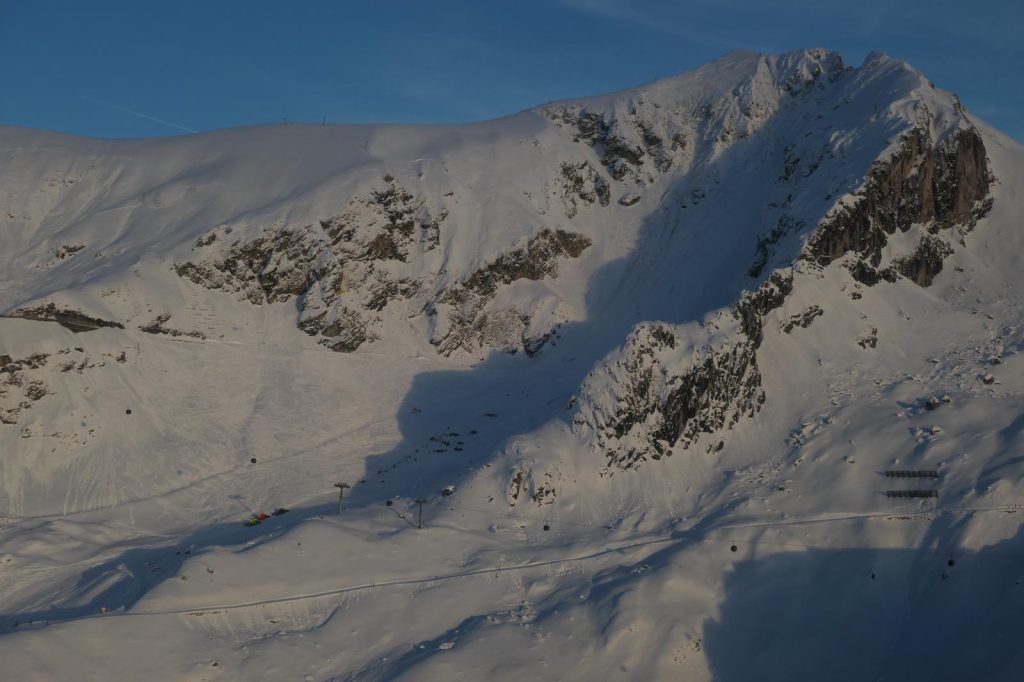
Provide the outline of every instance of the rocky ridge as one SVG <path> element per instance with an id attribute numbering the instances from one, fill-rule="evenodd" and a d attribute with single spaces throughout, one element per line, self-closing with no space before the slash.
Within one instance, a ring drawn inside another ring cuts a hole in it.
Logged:
<path id="1" fill-rule="evenodd" d="M 718 312 L 702 322 L 700 331 L 663 325 L 641 324 L 623 347 L 591 374 L 578 395 L 579 408 L 573 420 L 574 429 L 605 454 L 607 471 L 628 469 L 691 447 L 703 436 L 708 453 L 722 448 L 724 435 L 741 417 L 752 417 L 766 399 L 756 355 L 766 332 L 765 318 L 781 306 L 806 273 L 775 271 L 753 293 L 744 293 L 730 314 Z M 905 278 L 922 287 L 929 286 L 954 248 L 943 235 L 952 230 L 960 242 L 992 205 L 988 190 L 992 181 L 981 136 L 965 118 L 949 137 L 936 139 L 923 124 L 903 134 L 891 158 L 875 162 L 862 188 L 846 197 L 814 228 L 798 258 L 822 269 L 842 260 L 855 281 L 869 285 Z M 893 256 L 889 266 L 878 270 L 889 235 L 908 232 L 915 225 L 923 230 L 918 245 L 911 253 Z M 824 312 L 819 305 L 779 325 L 780 332 L 789 333 L 797 326 L 805 327 Z M 858 343 L 865 348 L 874 348 L 878 331 Z"/>
<path id="2" fill-rule="evenodd" d="M 485 311 L 498 289 L 519 280 L 537 280 L 558 275 L 558 262 L 578 257 L 591 243 L 586 236 L 560 229 L 541 228 L 521 245 L 514 245 L 496 259 L 467 274 L 462 280 L 439 288 L 441 260 L 429 258 L 439 245 L 447 211 L 430 212 L 424 199 L 418 198 L 387 174 L 381 186 L 351 200 L 345 213 L 297 228 L 274 226 L 255 239 L 230 241 L 232 226 L 221 226 L 200 237 L 194 248 L 216 253 L 174 265 L 178 275 L 205 288 L 236 293 L 254 305 L 295 302 L 298 328 L 332 350 L 349 353 L 380 337 L 381 312 L 394 304 L 408 301 L 407 315 L 426 311 L 430 321 L 430 341 L 442 355 L 487 348 L 535 354 L 555 329 L 550 326 L 531 336 L 529 312 L 514 307 Z M 585 162 L 578 166 L 562 165 L 572 200 L 608 205 L 607 186 Z M 595 189 L 585 190 L 585 180 Z"/>

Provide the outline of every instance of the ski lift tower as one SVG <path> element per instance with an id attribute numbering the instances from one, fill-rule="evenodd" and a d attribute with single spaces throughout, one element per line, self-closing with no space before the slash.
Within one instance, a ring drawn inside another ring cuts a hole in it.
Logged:
<path id="1" fill-rule="evenodd" d="M 349 484 L 344 482 L 337 482 L 333 485 L 339 489 L 338 510 L 338 514 L 340 515 L 342 511 L 344 490 L 352 487 Z"/>
<path id="2" fill-rule="evenodd" d="M 429 501 L 423 498 L 417 498 L 413 501 L 419 505 L 418 521 L 417 528 L 422 529 L 423 527 L 423 505 Z"/>

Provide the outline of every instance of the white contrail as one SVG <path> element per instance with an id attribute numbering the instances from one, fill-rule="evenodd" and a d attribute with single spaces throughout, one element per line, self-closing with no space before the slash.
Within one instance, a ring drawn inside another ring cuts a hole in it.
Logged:
<path id="1" fill-rule="evenodd" d="M 82 98 L 96 104 L 110 108 L 139 117 L 158 123 L 189 133 L 196 133 L 196 130 L 183 126 L 140 112 L 119 106 L 115 104 L 96 99 L 86 95 L 81 95 Z"/>

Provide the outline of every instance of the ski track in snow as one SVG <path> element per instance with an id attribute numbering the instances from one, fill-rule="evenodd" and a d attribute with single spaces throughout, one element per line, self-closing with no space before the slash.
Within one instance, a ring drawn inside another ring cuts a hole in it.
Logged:
<path id="1" fill-rule="evenodd" d="M 161 611 L 129 611 L 116 615 L 135 616 L 186 614 L 198 611 L 223 611 L 316 598 L 372 589 L 440 582 L 460 578 L 505 572 L 514 572 L 528 569 L 586 561 L 612 554 L 620 554 L 633 549 L 686 540 L 686 530 L 666 538 L 653 538 L 572 557 L 530 562 L 508 566 L 494 566 L 449 574 L 415 578 L 408 578 L 343 587 L 309 594 L 296 594 L 244 603 L 216 605 L 205 605 Z M 706 535 L 715 532 L 753 528 L 815 524 L 881 517 L 886 518 L 894 516 L 894 511 L 831 516 L 822 518 L 751 522 L 718 525 L 688 540 L 707 539 Z M 971 509 L 938 509 L 934 511 L 912 513 L 908 516 L 1007 511 L 1017 511 L 1024 509 L 1024 505 Z M 775 543 L 759 540 L 758 544 L 771 544 L 809 549 L 814 546 L 796 543 Z M 1008 558 L 1024 558 L 1024 553 L 1014 555 L 1002 555 Z M 941 552 L 942 556 L 952 555 L 957 556 L 961 553 Z M 856 549 L 871 549 L 869 546 Z"/>

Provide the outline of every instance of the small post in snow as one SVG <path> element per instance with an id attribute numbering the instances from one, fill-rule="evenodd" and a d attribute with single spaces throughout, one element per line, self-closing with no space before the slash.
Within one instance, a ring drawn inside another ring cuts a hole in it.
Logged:
<path id="1" fill-rule="evenodd" d="M 423 506 L 428 500 L 421 498 L 417 498 L 413 501 L 419 505 L 418 521 L 417 528 L 422 529 L 423 527 Z"/>
<path id="2" fill-rule="evenodd" d="M 333 485 L 339 489 L 338 514 L 340 515 L 342 511 L 343 500 L 344 490 L 351 487 L 348 483 L 342 482 L 337 482 Z"/>

